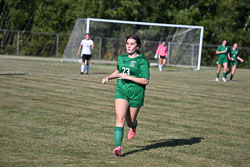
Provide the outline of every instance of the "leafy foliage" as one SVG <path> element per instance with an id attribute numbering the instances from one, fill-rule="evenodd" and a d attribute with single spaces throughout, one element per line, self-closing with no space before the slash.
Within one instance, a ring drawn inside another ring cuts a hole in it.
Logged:
<path id="1" fill-rule="evenodd" d="M 142 1 L 138 0 L 112 0 L 108 1 L 100 0 L 62 0 L 58 1 L 46 0 L 38 0 L 34 1 L 30 0 L 0 0 L 0 28 L 3 29 L 33 31 L 46 32 L 65 33 L 69 34 L 71 31 L 77 18 L 94 18 L 113 19 L 135 21 L 154 22 L 176 24 L 199 25 L 205 27 L 204 38 L 204 44 L 212 44 L 219 45 L 223 39 L 227 39 L 230 46 L 236 41 L 240 47 L 250 46 L 250 34 L 249 30 L 250 18 L 250 3 L 246 0 L 204 0 L 196 1 L 188 0 L 184 1 L 180 0 L 168 0 L 170 1 L 160 0 L 156 1 L 150 0 L 146 0 Z M 213 59 L 216 59 L 216 55 L 211 56 L 204 54 L 203 59 L 209 56 Z M 250 56 L 246 55 L 244 58 L 248 60 Z"/>

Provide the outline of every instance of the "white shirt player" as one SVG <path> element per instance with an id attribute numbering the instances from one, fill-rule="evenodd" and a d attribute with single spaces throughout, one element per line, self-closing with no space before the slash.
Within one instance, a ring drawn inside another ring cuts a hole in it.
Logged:
<path id="1" fill-rule="evenodd" d="M 82 47 L 81 55 L 85 54 L 86 55 L 91 55 L 91 48 L 93 44 L 93 41 L 90 39 L 86 40 L 88 39 L 84 39 L 80 42 L 82 43 L 80 44 Z"/>

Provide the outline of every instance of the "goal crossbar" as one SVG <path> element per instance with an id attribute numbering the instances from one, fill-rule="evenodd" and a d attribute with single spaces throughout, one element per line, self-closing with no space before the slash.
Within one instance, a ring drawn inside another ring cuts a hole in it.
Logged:
<path id="1" fill-rule="evenodd" d="M 175 24 L 166 24 L 162 23 L 144 22 L 129 21 L 119 20 L 113 20 L 107 19 L 89 18 L 80 18 L 78 19 L 86 22 L 86 33 L 89 33 L 90 29 L 90 23 L 91 21 L 96 22 L 113 23 L 125 24 L 138 25 L 155 26 L 165 27 L 182 28 L 192 29 L 196 29 L 200 30 L 199 46 L 198 55 L 197 68 L 194 70 L 200 70 L 201 59 L 202 47 L 203 39 L 204 27 L 202 26 L 185 25 Z"/>

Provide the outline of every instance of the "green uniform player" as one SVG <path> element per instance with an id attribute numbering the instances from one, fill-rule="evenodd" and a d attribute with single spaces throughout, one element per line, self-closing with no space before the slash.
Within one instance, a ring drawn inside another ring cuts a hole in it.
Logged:
<path id="1" fill-rule="evenodd" d="M 230 80 L 231 82 L 233 78 L 236 71 L 236 68 L 238 64 L 237 60 L 240 60 L 242 63 L 244 60 L 238 56 L 239 51 L 238 51 L 237 47 L 237 43 L 234 43 L 234 44 L 230 51 L 228 55 L 229 63 L 228 61 L 229 66 L 229 70 L 227 71 L 227 75 L 228 74 L 232 71 L 230 78 Z"/>
<path id="2" fill-rule="evenodd" d="M 223 53 L 219 54 L 218 61 L 217 59 L 217 64 L 221 64 L 229 62 L 228 61 L 227 52 L 228 54 L 228 46 L 218 45 L 220 46 L 218 46 L 216 51 L 220 52 L 221 51 L 226 51 Z"/>
<path id="3" fill-rule="evenodd" d="M 138 78 L 144 78 L 149 80 L 149 64 L 147 59 L 141 54 L 140 53 L 138 57 L 133 58 L 129 58 L 127 54 L 123 55 L 120 55 L 118 58 L 117 65 L 117 69 L 120 73 L 124 73 L 131 76 Z M 144 105 L 144 103 L 145 85 L 140 85 L 133 82 L 129 80 L 119 79 L 117 83 L 115 99 L 119 99 L 119 98 L 127 100 L 129 103 L 130 107 L 139 107 Z"/>
<path id="4" fill-rule="evenodd" d="M 124 129 L 125 121 L 130 129 L 128 133 L 128 139 L 130 140 L 134 138 L 136 133 L 137 124 L 138 124 L 137 120 L 137 116 L 141 108 L 144 104 L 144 98 L 146 86 L 149 82 L 150 75 L 149 70 L 149 63 L 147 59 L 140 53 L 138 49 L 140 48 L 141 44 L 139 37 L 136 35 L 131 35 L 126 38 L 126 49 L 127 53 L 123 55 L 118 56 L 117 64 L 117 68 L 113 73 L 102 79 L 103 84 L 109 83 L 107 82 L 112 79 L 118 78 L 116 89 L 115 99 L 115 103 L 116 121 L 114 129 L 114 138 L 115 148 L 112 152 L 117 156 L 121 156 L 121 147 L 124 133 Z"/>
<path id="5" fill-rule="evenodd" d="M 239 51 L 237 50 L 239 49 L 235 49 L 234 51 L 233 47 L 230 51 L 229 57 L 230 55 L 229 59 L 230 58 L 229 62 L 229 66 L 236 66 L 237 64 L 237 59 L 238 55 L 237 57 Z"/>
<path id="6" fill-rule="evenodd" d="M 225 82 L 226 82 L 226 75 L 228 63 L 228 56 L 227 58 L 228 51 L 228 47 L 226 46 L 226 42 L 228 41 L 224 40 L 223 39 L 222 45 L 219 45 L 216 51 L 216 54 L 220 55 L 219 56 L 217 62 L 217 68 L 216 77 L 216 81 L 219 81 L 219 78 L 221 67 L 222 64 L 224 68 L 222 80 Z"/>

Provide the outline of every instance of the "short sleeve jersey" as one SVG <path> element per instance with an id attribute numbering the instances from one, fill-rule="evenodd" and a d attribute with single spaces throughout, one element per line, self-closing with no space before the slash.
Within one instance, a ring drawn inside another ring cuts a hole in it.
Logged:
<path id="1" fill-rule="evenodd" d="M 225 51 L 226 49 L 226 53 L 222 53 L 218 55 L 220 56 L 227 56 L 228 51 L 228 47 L 226 46 L 220 45 L 218 46 L 216 51 Z"/>
<path id="2" fill-rule="evenodd" d="M 94 44 L 92 40 L 90 38 L 89 40 L 83 39 L 81 42 L 82 49 L 81 54 L 91 55 L 91 48 L 93 44 Z"/>
<path id="3" fill-rule="evenodd" d="M 239 52 L 238 49 L 234 50 L 233 47 L 230 51 L 230 57 L 234 59 L 234 61 L 232 62 L 237 63 L 237 59 L 238 53 Z"/>
<path id="4" fill-rule="evenodd" d="M 150 78 L 150 74 L 149 69 L 150 68 L 148 60 L 141 54 L 140 55 L 134 58 L 129 58 L 127 53 L 126 55 L 122 55 L 118 56 L 117 65 L 117 69 L 119 72 L 120 73 L 124 73 L 131 76 L 139 78 L 143 78 L 148 79 Z M 120 86 L 125 84 L 128 85 L 140 87 L 144 89 L 145 89 L 145 86 L 137 84 L 129 80 L 119 79 L 117 85 Z"/>

